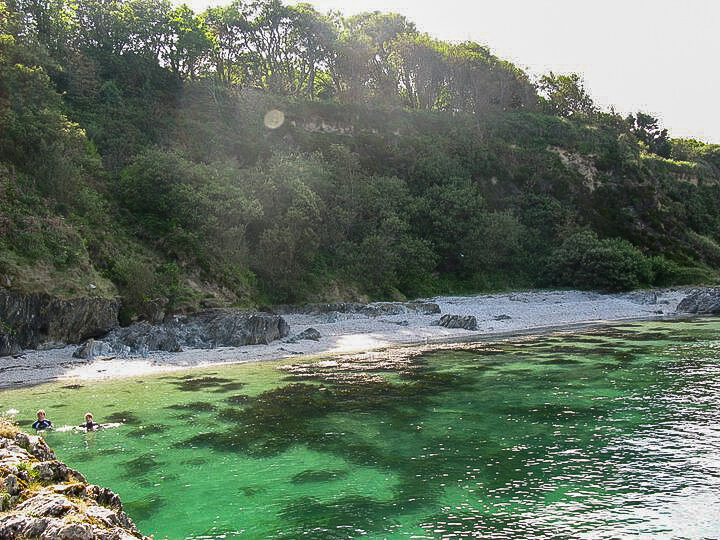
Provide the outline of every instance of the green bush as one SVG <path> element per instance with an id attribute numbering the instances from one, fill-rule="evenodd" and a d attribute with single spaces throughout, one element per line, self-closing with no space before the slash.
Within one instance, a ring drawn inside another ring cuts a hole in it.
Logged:
<path id="1" fill-rule="evenodd" d="M 706 267 L 698 266 L 693 267 L 679 267 L 674 277 L 673 285 L 718 285 L 719 276 L 717 271 Z"/>
<path id="2" fill-rule="evenodd" d="M 655 286 L 668 286 L 680 284 L 679 282 L 679 278 L 682 272 L 682 268 L 678 264 L 673 261 L 669 260 L 662 256 L 654 256 L 649 258 L 650 269 L 652 276 L 652 284 Z"/>
<path id="3" fill-rule="evenodd" d="M 635 247 L 624 239 L 599 239 L 593 231 L 581 231 L 567 238 L 559 248 L 552 254 L 548 268 L 551 282 L 556 285 L 584 289 L 595 289 L 605 291 L 617 291 L 630 290 L 650 283 L 652 278 L 650 261 Z"/>

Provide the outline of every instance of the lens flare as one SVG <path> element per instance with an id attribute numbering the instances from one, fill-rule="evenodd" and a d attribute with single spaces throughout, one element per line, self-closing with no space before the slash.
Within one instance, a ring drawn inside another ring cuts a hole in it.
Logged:
<path id="1" fill-rule="evenodd" d="M 276 129 L 282 126 L 285 120 L 285 116 L 283 112 L 277 109 L 273 109 L 268 111 L 265 115 L 264 120 L 264 124 L 266 128 L 271 129 Z"/>

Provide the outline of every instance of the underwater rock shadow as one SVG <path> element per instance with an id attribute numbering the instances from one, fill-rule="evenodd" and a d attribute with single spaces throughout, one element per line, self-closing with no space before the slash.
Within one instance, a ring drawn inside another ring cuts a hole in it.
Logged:
<path id="1" fill-rule="evenodd" d="M 348 476 L 349 472 L 346 470 L 317 470 L 309 469 L 294 475 L 290 480 L 291 483 L 296 485 L 310 483 L 323 483 L 342 479 Z"/>
<path id="2" fill-rule="evenodd" d="M 175 386 L 177 390 L 188 392 L 195 392 L 203 390 L 213 389 L 216 390 L 224 385 L 237 382 L 233 380 L 221 377 L 205 376 L 197 377 L 187 376 L 170 383 Z"/>
<path id="3" fill-rule="evenodd" d="M 152 454 L 145 454 L 126 462 L 119 464 L 126 471 L 127 475 L 133 478 L 141 477 L 160 466 L 160 462 L 158 462 Z"/>
<path id="4" fill-rule="evenodd" d="M 104 418 L 107 422 L 134 425 L 141 423 L 140 418 L 130 411 L 118 411 L 105 416 Z"/>
<path id="5" fill-rule="evenodd" d="M 136 523 L 150 520 L 162 507 L 166 505 L 166 501 L 164 498 L 153 496 L 148 496 L 143 498 L 127 501 L 123 503 L 123 509 Z"/>
<path id="6" fill-rule="evenodd" d="M 176 404 L 164 407 L 166 408 L 164 409 L 181 411 L 202 412 L 209 413 L 217 411 L 217 406 L 209 402 L 198 401 L 185 404 Z"/>

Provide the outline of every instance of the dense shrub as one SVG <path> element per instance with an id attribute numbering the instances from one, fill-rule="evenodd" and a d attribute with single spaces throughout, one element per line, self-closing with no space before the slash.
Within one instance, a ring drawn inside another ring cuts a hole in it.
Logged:
<path id="1" fill-rule="evenodd" d="M 623 239 L 599 239 L 593 231 L 581 231 L 567 238 L 551 257 L 548 268 L 551 282 L 557 285 L 585 289 L 595 289 L 607 291 L 617 291 L 628 290 L 649 284 L 652 278 L 650 264 L 646 257 L 633 245 Z"/>

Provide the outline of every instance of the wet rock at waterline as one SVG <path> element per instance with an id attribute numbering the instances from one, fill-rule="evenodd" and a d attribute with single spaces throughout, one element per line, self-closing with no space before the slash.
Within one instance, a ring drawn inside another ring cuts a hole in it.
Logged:
<path id="1" fill-rule="evenodd" d="M 144 322 L 137 323 L 125 328 L 118 328 L 109 333 L 103 340 L 102 351 L 109 350 L 116 354 L 145 354 L 150 351 L 181 352 L 184 348 L 207 349 L 226 346 L 237 347 L 246 345 L 265 344 L 286 337 L 289 332 L 289 326 L 283 318 L 274 314 L 248 312 L 232 309 L 213 309 L 186 316 L 178 316 L 162 324 L 154 325 Z M 79 349 L 76 354 L 84 354 Z"/>
<path id="2" fill-rule="evenodd" d="M 707 314 L 720 314 L 720 288 L 710 288 L 706 289 L 701 289 L 694 291 L 680 302 L 677 307 L 676 311 L 680 313 Z"/>
<path id="3" fill-rule="evenodd" d="M 114 299 L 90 298 L 61 299 L 45 294 L 22 294 L 0 288 L 0 356 L 16 354 L 21 350 L 48 347 L 60 347 L 65 343 L 78 343 L 88 338 L 100 336 L 118 325 L 119 302 Z"/>
<path id="4" fill-rule="evenodd" d="M 440 320 L 436 323 L 437 325 L 452 329 L 459 328 L 472 331 L 477 330 L 477 321 L 475 316 L 464 316 L 447 314 L 442 316 Z"/>
<path id="5" fill-rule="evenodd" d="M 140 533 L 130 518 L 125 514 L 119 497 L 108 489 L 87 483 L 82 474 L 57 461 L 53 452 L 40 437 L 19 433 L 11 426 L 3 424 L 0 436 L 0 487 L 5 494 L 0 500 L 0 538 L 11 540 L 27 538 L 41 538 L 45 540 L 116 540 L 149 539 Z"/>

